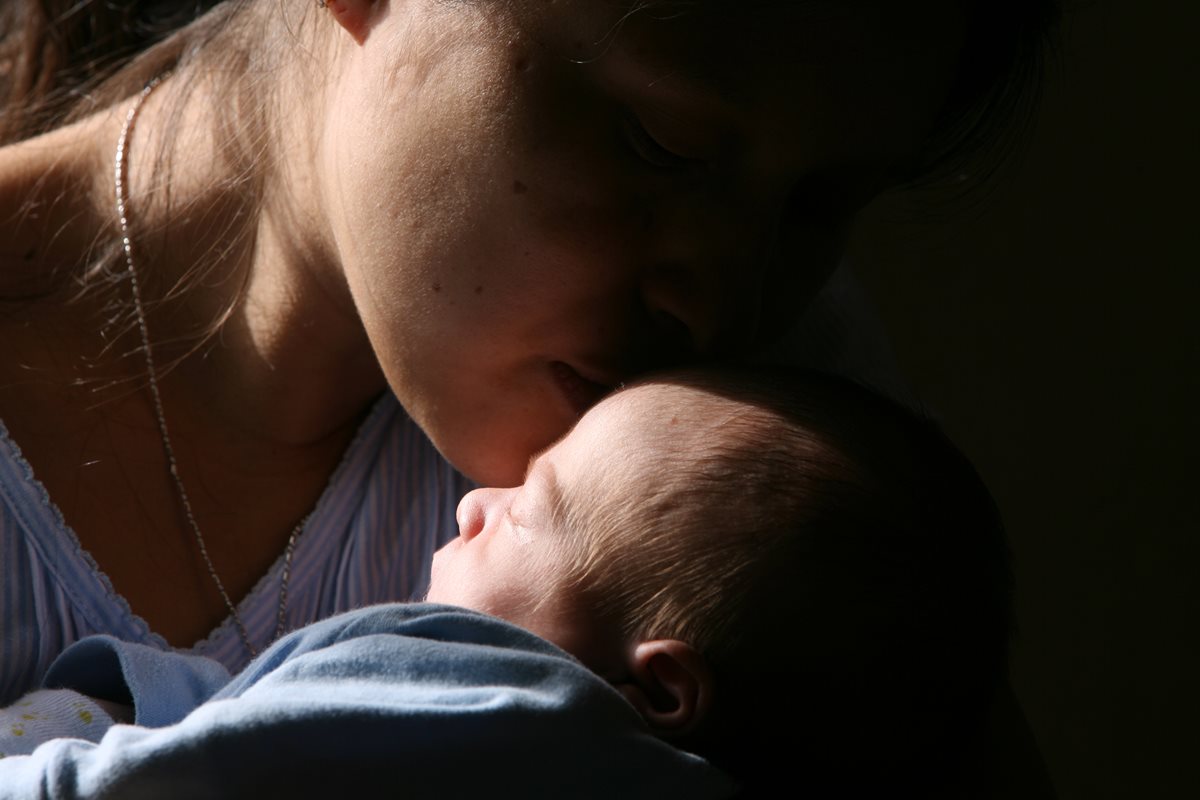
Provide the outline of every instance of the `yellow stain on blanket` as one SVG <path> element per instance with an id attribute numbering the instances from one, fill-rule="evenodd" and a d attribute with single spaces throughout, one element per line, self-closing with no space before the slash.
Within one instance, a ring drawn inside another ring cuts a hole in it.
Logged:
<path id="1" fill-rule="evenodd" d="M 93 715 L 85 703 L 76 702 L 72 705 L 77 711 L 78 717 L 86 724 L 91 724 L 93 721 Z"/>

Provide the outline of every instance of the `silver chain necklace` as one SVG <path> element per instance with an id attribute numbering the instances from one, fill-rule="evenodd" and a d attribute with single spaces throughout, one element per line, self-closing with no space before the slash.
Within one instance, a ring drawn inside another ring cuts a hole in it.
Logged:
<path id="1" fill-rule="evenodd" d="M 258 652 L 251 642 L 244 624 L 212 562 L 203 536 L 193 512 L 189 497 L 178 471 L 177 462 L 164 411 L 135 261 L 127 213 L 125 178 L 129 140 L 136 118 L 148 96 L 170 73 L 166 72 L 148 82 L 128 112 L 117 144 L 114 161 L 116 207 L 122 238 L 122 244 L 142 348 L 144 354 L 149 387 L 164 453 L 181 509 L 192 532 L 202 558 L 234 623 L 241 640 L 252 657 Z M 292 530 L 285 548 L 276 628 L 273 639 L 277 639 L 284 630 L 291 563 L 296 540 L 308 520 L 307 514 Z"/>

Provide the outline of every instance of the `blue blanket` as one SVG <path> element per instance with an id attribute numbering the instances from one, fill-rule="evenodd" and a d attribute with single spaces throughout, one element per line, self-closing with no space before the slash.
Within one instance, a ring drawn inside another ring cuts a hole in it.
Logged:
<path id="1" fill-rule="evenodd" d="M 0 798 L 207 798 L 456 797 L 483 791 L 494 796 L 549 797 L 728 797 L 735 788 L 723 773 L 651 736 L 636 711 L 611 687 L 568 654 L 527 631 L 494 618 L 452 607 L 407 604 L 368 607 L 289 633 L 233 678 L 215 662 L 93 636 L 64 651 L 48 673 L 45 684 L 135 703 L 137 726 L 114 725 L 97 744 L 64 738 L 43 744 L 31 755 L 0 759 Z"/>

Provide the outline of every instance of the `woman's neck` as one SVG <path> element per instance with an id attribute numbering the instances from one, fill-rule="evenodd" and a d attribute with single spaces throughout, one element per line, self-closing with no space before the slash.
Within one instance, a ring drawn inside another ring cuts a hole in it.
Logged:
<path id="1" fill-rule="evenodd" d="M 304 185 L 303 157 L 289 157 L 287 181 L 274 171 L 250 180 L 240 173 L 210 116 L 216 101 L 203 83 L 187 88 L 179 76 L 165 81 L 145 102 L 130 137 L 127 172 L 129 218 L 137 269 L 146 295 L 147 319 L 159 369 L 171 368 L 177 396 L 192 407 L 172 409 L 172 416 L 186 416 L 197 424 L 295 446 L 345 430 L 385 384 L 316 215 L 291 200 Z M 132 99 L 78 123 L 0 150 L 0 298 L 37 298 L 21 304 L 23 324 L 59 325 L 65 318 L 79 320 L 75 356 L 92 364 L 107 357 L 118 379 L 146 369 L 138 359 L 118 356 L 129 348 L 112 346 L 96 323 L 112 312 L 101 290 L 67 301 L 79 283 L 60 279 L 68 269 L 79 275 L 98 252 L 119 241 L 112 170 L 115 147 Z M 118 283 L 117 303 L 130 304 L 126 282 Z"/>

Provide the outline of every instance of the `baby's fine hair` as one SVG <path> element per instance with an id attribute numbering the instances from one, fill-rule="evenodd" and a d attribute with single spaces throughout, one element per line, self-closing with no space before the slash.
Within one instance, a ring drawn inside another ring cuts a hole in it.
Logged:
<path id="1" fill-rule="evenodd" d="M 770 368 L 683 372 L 656 379 L 712 395 L 714 414 L 726 420 L 704 447 L 655 481 L 650 502 L 637 508 L 575 509 L 569 522 L 583 540 L 576 580 L 599 616 L 617 623 L 632 641 L 671 638 L 688 642 L 705 654 L 716 678 L 714 714 L 694 740 L 684 743 L 753 784 L 780 766 L 790 786 L 821 792 L 816 796 L 905 796 L 928 791 L 965 769 L 993 691 L 1004 676 L 1010 623 L 1010 577 L 1005 539 L 994 501 L 971 465 L 931 421 L 845 379 L 814 372 Z"/>

